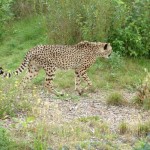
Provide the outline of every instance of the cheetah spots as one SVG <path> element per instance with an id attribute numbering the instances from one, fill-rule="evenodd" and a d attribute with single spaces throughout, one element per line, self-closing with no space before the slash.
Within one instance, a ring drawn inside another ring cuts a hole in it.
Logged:
<path id="1" fill-rule="evenodd" d="M 63 70 L 70 69 L 74 69 L 75 71 L 75 88 L 78 92 L 80 96 L 81 95 L 85 89 L 86 89 L 93 84 L 92 83 L 89 78 L 86 72 L 87 69 L 95 62 L 97 57 L 105 57 L 109 56 L 113 48 L 109 45 L 111 44 L 96 42 L 92 42 L 84 41 L 74 45 L 39 45 L 33 48 L 27 53 L 25 58 L 22 64 L 21 65 L 14 73 L 18 75 L 20 73 L 27 67 L 28 67 L 28 72 L 26 76 L 23 81 L 23 83 L 28 83 L 26 82 L 30 80 L 37 75 L 40 69 L 44 69 L 46 73 L 45 86 L 49 91 L 53 93 L 57 93 L 54 89 L 52 84 L 55 74 L 56 68 L 65 69 Z M 6 76 L 10 77 L 12 75 L 9 73 L 4 73 L 3 69 L 0 66 L 0 75 Z M 88 86 L 84 88 L 84 90 L 80 88 L 81 84 L 81 78 L 87 85 Z"/>

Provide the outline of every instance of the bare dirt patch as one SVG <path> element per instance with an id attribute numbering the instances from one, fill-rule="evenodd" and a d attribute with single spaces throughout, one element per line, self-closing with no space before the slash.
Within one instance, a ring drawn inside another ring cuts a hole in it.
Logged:
<path id="1" fill-rule="evenodd" d="M 52 121 L 53 116 L 55 116 L 58 112 L 60 116 L 61 115 L 62 120 L 67 121 L 71 121 L 71 120 L 83 117 L 94 116 L 98 116 L 104 121 L 108 123 L 113 131 L 116 131 L 120 122 L 124 121 L 130 124 L 135 124 L 140 122 L 144 122 L 150 120 L 150 111 L 143 110 L 143 109 L 128 105 L 118 106 L 113 106 L 109 105 L 109 107 L 106 103 L 106 100 L 109 94 L 109 92 L 105 91 L 98 91 L 100 92 L 89 94 L 90 95 L 84 97 L 80 97 L 79 99 L 72 98 L 69 96 L 66 98 L 57 99 L 50 96 L 46 96 L 42 94 L 41 93 L 41 97 L 43 101 L 43 106 L 48 107 L 46 114 L 50 116 L 50 121 Z M 125 99 L 130 102 L 135 95 L 135 93 L 131 93 L 127 91 L 123 91 L 122 93 Z"/>

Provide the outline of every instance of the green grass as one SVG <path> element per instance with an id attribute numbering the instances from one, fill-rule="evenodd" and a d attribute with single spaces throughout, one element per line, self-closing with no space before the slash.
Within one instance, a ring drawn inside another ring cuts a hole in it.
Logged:
<path id="1" fill-rule="evenodd" d="M 63 122 L 61 116 L 62 115 L 58 116 L 55 113 L 54 116 L 58 118 L 58 120 L 50 124 L 46 118 L 46 117 L 37 122 L 35 117 L 27 117 L 24 122 L 20 120 L 16 121 L 18 122 L 14 128 L 20 129 L 18 133 L 17 133 L 13 131 L 11 134 L 18 141 L 18 145 L 20 143 L 26 143 L 26 147 L 29 149 L 35 149 L 44 150 L 49 148 L 54 149 L 58 149 L 62 150 L 64 148 L 74 149 L 78 148 L 83 149 L 88 149 L 90 148 L 91 150 L 98 149 L 106 149 L 113 150 L 118 148 L 119 149 L 123 149 L 127 148 L 131 149 L 130 142 L 123 142 L 119 143 L 117 142 L 118 138 L 119 135 L 111 132 L 109 127 L 107 123 L 103 122 L 99 117 L 95 116 L 79 118 L 68 122 Z M 135 134 L 140 137 L 144 140 L 146 140 L 147 133 L 149 132 L 149 128 L 148 124 L 137 125 L 134 127 L 130 127 L 129 125 L 125 123 L 121 123 L 119 127 L 120 134 L 126 136 L 126 134 L 130 136 L 134 135 Z M 138 144 L 141 139 L 137 140 L 134 145 L 131 145 L 139 148 L 139 144 Z M 30 143 L 27 143 L 27 138 Z M 26 150 L 25 148 L 22 150 Z"/>
<path id="2" fill-rule="evenodd" d="M 12 137 L 10 137 L 10 135 L 7 131 L 7 130 L 0 126 L 0 150 L 16 150 L 25 149 L 23 150 L 28 149 L 27 145 L 26 145 L 23 143 L 22 142 L 18 143 L 13 141 Z"/>
<path id="3" fill-rule="evenodd" d="M 82 149 L 88 149 L 89 147 L 94 150 L 95 148 L 100 149 L 111 149 L 116 148 L 121 146 L 121 144 L 117 145 L 115 142 L 116 138 L 115 134 L 112 134 L 109 129 L 107 125 L 103 122 L 99 120 L 91 118 L 87 118 L 88 122 L 83 122 L 79 120 L 74 120 L 67 123 L 59 123 L 55 122 L 52 124 L 48 125 L 48 122 L 42 118 L 41 122 L 36 123 L 38 122 L 33 121 L 32 124 L 28 123 L 27 124 L 27 125 L 23 127 L 19 130 L 18 134 L 12 134 L 14 137 L 20 144 L 22 142 L 25 143 L 27 138 L 31 142 L 27 144 L 30 149 L 45 150 L 49 148 L 56 149 L 62 149 L 63 147 L 67 147 L 70 149 L 74 149 L 78 147 Z M 95 141 L 90 140 L 94 137 Z M 100 142 L 102 141 L 106 141 L 104 143 Z M 22 123 L 18 125 L 22 126 Z M 62 119 L 60 118 L 59 122 Z M 111 143 L 108 141 L 112 141 Z"/>

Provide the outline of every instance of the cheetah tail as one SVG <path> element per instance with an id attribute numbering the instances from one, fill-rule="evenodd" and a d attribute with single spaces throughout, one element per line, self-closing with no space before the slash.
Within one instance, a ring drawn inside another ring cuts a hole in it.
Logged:
<path id="1" fill-rule="evenodd" d="M 23 72 L 28 65 L 29 63 L 29 61 L 26 56 L 24 60 L 22 63 L 19 68 L 15 70 L 15 71 L 11 73 L 9 72 L 4 72 L 2 67 L 0 67 L 0 75 L 2 75 L 4 77 L 9 78 L 13 76 L 11 75 L 15 75 L 13 74 L 18 75 Z"/>

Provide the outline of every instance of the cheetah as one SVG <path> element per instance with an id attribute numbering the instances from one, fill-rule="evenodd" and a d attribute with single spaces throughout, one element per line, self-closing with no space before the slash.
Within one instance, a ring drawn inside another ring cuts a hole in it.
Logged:
<path id="1" fill-rule="evenodd" d="M 18 69 L 12 73 L 4 72 L 2 67 L 0 67 L 0 74 L 4 77 L 11 77 L 13 74 L 18 75 L 22 72 L 27 68 L 28 70 L 27 75 L 23 78 L 22 85 L 26 85 L 26 83 L 37 75 L 40 69 L 44 69 L 45 73 L 46 71 L 45 86 L 49 92 L 53 93 L 57 95 L 59 92 L 55 90 L 52 83 L 55 75 L 55 72 L 57 68 L 65 70 L 68 69 L 74 69 L 75 71 L 75 89 L 78 93 L 80 95 L 91 86 L 92 86 L 92 83 L 89 78 L 86 71 L 96 60 L 98 56 L 99 57 L 108 58 L 112 51 L 112 47 L 111 47 L 110 43 L 92 42 L 86 41 L 82 41 L 74 45 L 39 45 L 33 48 L 29 51 L 27 53 L 24 60 Z M 86 83 L 86 87 L 82 89 L 81 87 L 80 89 L 81 79 Z"/>

